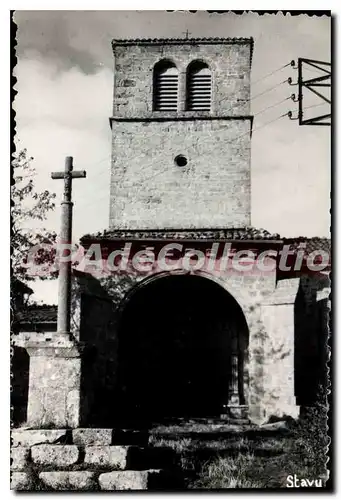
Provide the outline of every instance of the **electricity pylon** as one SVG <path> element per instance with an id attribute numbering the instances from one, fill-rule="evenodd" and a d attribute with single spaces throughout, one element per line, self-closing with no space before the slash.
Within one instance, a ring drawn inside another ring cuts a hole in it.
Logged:
<path id="1" fill-rule="evenodd" d="M 297 82 L 293 83 L 291 78 L 287 79 L 289 84 L 298 86 L 298 91 L 297 98 L 295 94 L 291 96 L 294 102 L 298 102 L 298 114 L 297 118 L 293 118 L 291 112 L 287 113 L 290 119 L 298 119 L 300 125 L 314 125 L 331 126 L 331 63 L 327 62 L 303 58 L 298 58 L 297 67 L 295 61 L 291 61 L 291 66 L 298 70 L 298 75 Z M 306 118 L 304 115 L 307 109 L 317 107 L 325 104 L 329 105 L 326 113 Z M 325 101 L 306 106 L 305 102 L 312 93 L 317 96 L 319 101 Z M 316 72 L 313 77 L 306 77 L 307 70 Z"/>

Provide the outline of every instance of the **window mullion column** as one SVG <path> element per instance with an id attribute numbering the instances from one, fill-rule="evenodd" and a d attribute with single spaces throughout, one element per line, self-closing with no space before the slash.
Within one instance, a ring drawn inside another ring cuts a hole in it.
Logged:
<path id="1" fill-rule="evenodd" d="M 182 112 L 186 111 L 187 92 L 186 85 L 186 72 L 185 71 L 179 73 L 178 89 L 178 112 Z"/>

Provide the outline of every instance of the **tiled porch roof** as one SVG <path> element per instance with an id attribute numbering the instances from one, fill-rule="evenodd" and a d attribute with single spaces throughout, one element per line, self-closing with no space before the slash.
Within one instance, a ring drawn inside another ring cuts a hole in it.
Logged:
<path id="1" fill-rule="evenodd" d="M 92 241 L 129 240 L 196 240 L 200 241 L 211 240 L 211 241 L 218 240 L 270 240 L 281 241 L 279 233 L 271 233 L 264 229 L 259 229 L 252 227 L 245 227 L 243 228 L 215 229 L 194 229 L 174 230 L 170 229 L 148 230 L 106 230 L 93 234 L 84 235 L 81 239 L 82 245 Z"/>
<path id="2" fill-rule="evenodd" d="M 82 244 L 88 244 L 92 242 L 128 240 L 136 241 L 137 240 L 180 240 L 217 241 L 222 240 L 247 241 L 255 241 L 260 240 L 276 242 L 279 244 L 288 244 L 297 249 L 301 243 L 306 243 L 306 252 L 311 252 L 315 250 L 331 251 L 331 239 L 324 237 L 307 237 L 301 236 L 292 238 L 282 237 L 277 233 L 271 233 L 263 228 L 247 227 L 242 228 L 214 229 L 195 229 L 174 230 L 170 229 L 148 230 L 128 230 L 124 229 L 110 230 L 106 230 L 97 233 L 84 235 L 80 240 Z"/>
<path id="3" fill-rule="evenodd" d="M 324 251 L 330 253 L 331 251 L 331 239 L 323 237 L 315 237 L 309 238 L 301 236 L 294 238 L 283 238 L 283 244 L 289 244 L 293 249 L 297 249 L 301 243 L 305 243 L 306 245 L 305 249 L 306 253 L 310 253 L 316 250 L 320 251 Z"/>

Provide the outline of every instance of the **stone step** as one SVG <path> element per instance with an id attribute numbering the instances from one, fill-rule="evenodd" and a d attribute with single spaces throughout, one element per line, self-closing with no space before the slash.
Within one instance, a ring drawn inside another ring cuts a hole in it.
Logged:
<path id="1" fill-rule="evenodd" d="M 164 470 L 151 469 L 149 470 L 138 470 L 116 471 L 100 474 L 98 481 L 101 490 L 109 491 L 118 490 L 128 490 L 132 491 L 145 490 L 157 490 L 161 491 L 170 490 L 177 490 L 182 489 L 183 485 L 182 475 L 178 475 Z"/>
<path id="2" fill-rule="evenodd" d="M 58 443 L 63 444 L 72 444 L 72 437 L 71 430 L 61 429 L 16 429 L 11 432 L 11 447 L 24 446 L 32 446 L 38 444 L 45 444 L 43 443 L 56 444 Z"/>
<path id="3" fill-rule="evenodd" d="M 12 449 L 12 470 L 20 471 L 24 471 L 28 464 L 30 462 L 41 470 L 47 467 L 52 469 L 69 470 L 82 470 L 94 468 L 98 470 L 114 469 L 119 470 L 139 470 L 169 467 L 173 467 L 176 462 L 176 453 L 171 447 L 151 447 L 98 445 L 88 446 L 42 444 L 32 446 L 30 450 L 28 447 L 17 447 Z"/>
<path id="4" fill-rule="evenodd" d="M 12 472 L 11 477 L 11 489 L 17 491 L 96 491 L 101 490 L 105 491 L 124 490 L 136 491 L 141 490 L 176 490 L 183 489 L 184 481 L 182 472 L 170 471 L 155 469 L 147 469 L 143 470 L 137 470 L 113 471 L 99 472 L 98 470 L 64 471 L 58 471 L 48 470 L 33 474 L 30 472 Z"/>
<path id="5" fill-rule="evenodd" d="M 215 424 L 206 424 L 194 423 L 196 424 L 187 423 L 183 425 L 164 425 L 155 427 L 150 430 L 150 435 L 149 442 L 155 438 L 163 438 L 169 440 L 183 439 L 185 438 L 202 440 L 204 441 L 242 437 L 250 439 L 256 439 L 289 434 L 290 432 L 285 422 L 279 422 L 277 423 L 264 425 L 260 427 L 248 424 L 248 425 Z"/>
<path id="6" fill-rule="evenodd" d="M 95 491 L 99 489 L 96 473 L 91 471 L 48 471 L 39 473 L 40 488 L 45 490 L 54 491 Z"/>
<path id="7" fill-rule="evenodd" d="M 37 489 L 36 485 L 33 480 L 29 473 L 25 472 L 11 472 L 11 476 L 10 489 L 16 491 L 33 491 Z"/>
<path id="8" fill-rule="evenodd" d="M 148 444 L 149 433 L 149 429 L 127 428 L 81 428 L 72 430 L 72 440 L 66 444 L 74 444 L 82 446 L 93 445 L 131 445 L 144 446 Z"/>
<path id="9" fill-rule="evenodd" d="M 113 438 L 113 429 L 109 428 L 79 428 L 72 430 L 72 443 L 76 445 L 84 446 L 101 445 L 111 445 Z"/>
<path id="10" fill-rule="evenodd" d="M 120 446 L 88 446 L 84 448 L 85 454 L 83 463 L 85 467 L 96 467 L 97 469 L 114 468 L 118 470 L 137 470 L 171 468 L 176 464 L 176 454 L 174 450 L 168 447 L 156 447 Z"/>
<path id="11" fill-rule="evenodd" d="M 66 468 L 74 465 L 79 462 L 80 455 L 78 446 L 72 445 L 48 444 L 39 444 L 31 447 L 31 459 L 34 464 L 41 467 L 50 466 L 58 468 Z"/>

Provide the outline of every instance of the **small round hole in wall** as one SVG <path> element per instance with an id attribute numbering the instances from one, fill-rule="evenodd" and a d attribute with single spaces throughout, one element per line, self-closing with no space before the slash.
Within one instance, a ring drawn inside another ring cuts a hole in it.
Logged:
<path id="1" fill-rule="evenodd" d="M 177 155 L 174 160 L 175 164 L 180 167 L 184 167 L 186 166 L 188 162 L 187 158 L 183 155 Z"/>

